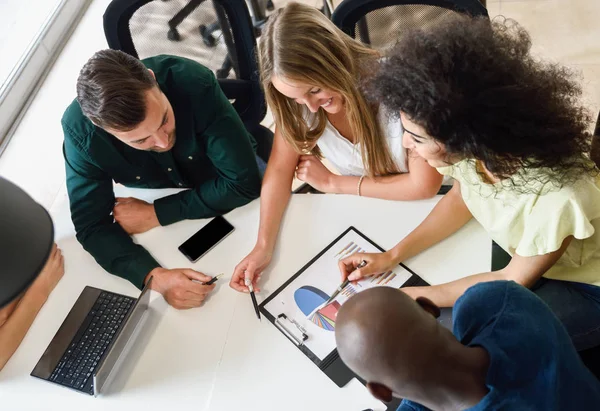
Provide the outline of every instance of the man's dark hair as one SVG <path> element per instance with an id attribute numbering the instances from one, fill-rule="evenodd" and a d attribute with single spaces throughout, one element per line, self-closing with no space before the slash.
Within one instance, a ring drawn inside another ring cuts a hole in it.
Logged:
<path id="1" fill-rule="evenodd" d="M 84 114 L 95 124 L 103 128 L 109 128 L 121 131 L 131 131 L 145 119 L 146 113 L 146 107 L 145 92 L 157 85 L 156 80 L 141 61 L 121 51 L 107 49 L 96 52 L 82 68 L 77 81 L 77 99 Z"/>
<path id="2" fill-rule="evenodd" d="M 578 179 L 583 174 L 596 173 L 594 166 L 589 160 L 591 142 L 589 114 L 580 104 L 581 89 L 570 70 L 555 63 L 542 62 L 531 55 L 531 40 L 529 34 L 514 21 L 503 19 L 493 21 L 457 15 L 435 27 L 411 31 L 401 38 L 366 86 L 368 95 L 396 113 L 403 112 L 413 121 L 423 127 L 430 136 L 444 144 L 448 153 L 482 161 L 487 169 L 496 176 L 512 180 L 512 176 L 522 168 L 545 168 L 548 181 L 560 186 Z"/>

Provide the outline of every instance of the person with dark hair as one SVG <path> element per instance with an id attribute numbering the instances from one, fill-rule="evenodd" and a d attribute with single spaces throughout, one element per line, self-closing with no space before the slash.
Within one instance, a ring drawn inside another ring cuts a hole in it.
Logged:
<path id="1" fill-rule="evenodd" d="M 221 215 L 258 197 L 260 193 L 261 177 L 260 171 L 266 164 L 255 155 L 256 143 L 221 90 L 215 77 L 209 69 L 191 60 L 179 57 L 163 55 L 140 60 L 120 51 L 103 50 L 96 53 L 83 67 L 77 81 L 77 97 L 65 112 L 61 122 L 64 132 L 64 153 L 72 219 L 80 242 L 105 270 L 127 279 L 140 288 L 153 275 L 152 288 L 161 293 L 170 305 L 180 309 L 199 306 L 214 286 L 205 286 L 192 281 L 206 282 L 210 277 L 190 269 L 165 269 L 142 247 L 134 243 L 130 235 L 145 232 L 160 225 L 167 225 L 186 219 L 197 219 Z M 113 181 L 130 187 L 149 188 L 188 188 L 178 193 L 158 199 L 153 204 L 134 198 L 114 198 Z"/>
<path id="2" fill-rule="evenodd" d="M 412 31 L 402 38 L 367 86 L 370 95 L 402 119 L 405 147 L 416 152 L 441 173 L 455 178 L 455 184 L 421 224 L 392 249 L 382 254 L 357 254 L 339 262 L 342 276 L 353 280 L 385 271 L 450 236 L 474 217 L 512 258 L 507 267 L 496 271 L 472 275 L 441 285 L 403 289 L 409 296 L 424 296 L 439 306 L 450 307 L 471 285 L 492 280 L 511 280 L 532 290 L 547 303 L 565 326 L 578 351 L 600 345 L 600 180 L 598 168 L 590 158 L 592 137 L 589 132 L 590 116 L 578 103 L 581 91 L 569 70 L 556 64 L 541 62 L 530 54 L 531 41 L 526 31 L 512 21 L 498 22 L 458 16 L 432 28 Z M 363 268 L 353 270 L 363 260 L 369 263 Z"/>
<path id="3" fill-rule="evenodd" d="M 426 298 L 418 296 L 415 302 L 401 291 L 388 287 L 377 287 L 358 293 L 341 306 L 336 319 L 335 335 L 339 356 L 352 370 L 367 382 L 367 388 L 378 399 L 389 403 L 393 396 L 404 399 L 398 411 L 437 410 L 596 410 L 600 401 L 600 383 L 582 362 L 565 329 L 545 303 L 529 290 L 509 281 L 496 281 L 474 285 L 457 300 L 453 315 L 453 332 L 449 331 L 436 320 L 440 313 L 439 307 Z"/>

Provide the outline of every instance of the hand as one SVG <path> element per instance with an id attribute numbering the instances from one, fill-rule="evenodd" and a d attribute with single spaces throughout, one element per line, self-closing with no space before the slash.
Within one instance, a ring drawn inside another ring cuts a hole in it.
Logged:
<path id="1" fill-rule="evenodd" d="M 369 276 L 383 273 L 394 268 L 398 263 L 386 252 L 384 253 L 356 253 L 339 261 L 338 265 L 342 276 L 342 281 L 345 281 L 347 277 L 351 281 L 356 281 Z M 368 262 L 364 267 L 356 268 L 364 261 Z"/>
<path id="2" fill-rule="evenodd" d="M 46 297 L 49 295 L 56 286 L 64 274 L 64 261 L 61 250 L 57 246 L 55 242 L 50 253 L 50 255 L 44 267 L 32 285 L 31 288 L 38 291 Z"/>
<path id="3" fill-rule="evenodd" d="M 145 232 L 160 225 L 153 205 L 142 200 L 130 197 L 127 198 L 117 197 L 115 205 L 113 209 L 113 214 L 114 218 L 129 235 L 136 234 Z"/>
<path id="4" fill-rule="evenodd" d="M 296 170 L 296 176 L 298 179 L 307 183 L 316 189 L 323 192 L 333 192 L 333 182 L 336 176 L 335 174 L 328 170 L 318 158 L 312 155 L 301 155 Z"/>
<path id="5" fill-rule="evenodd" d="M 265 250 L 264 248 L 256 246 L 235 268 L 230 283 L 230 287 L 241 292 L 250 292 L 245 283 L 246 276 L 251 281 L 254 291 L 260 292 L 260 288 L 258 286 L 262 272 L 267 267 L 270 262 L 272 257 L 272 253 Z"/>
<path id="6" fill-rule="evenodd" d="M 211 277 L 191 269 L 180 268 L 176 269 L 166 269 L 159 267 L 154 269 L 148 274 L 147 279 L 151 276 L 153 277 L 150 288 L 162 294 L 168 304 L 177 309 L 187 309 L 201 306 L 203 302 L 211 291 L 215 288 L 216 284 L 209 285 L 205 285 L 192 281 L 207 282 L 211 280 Z"/>

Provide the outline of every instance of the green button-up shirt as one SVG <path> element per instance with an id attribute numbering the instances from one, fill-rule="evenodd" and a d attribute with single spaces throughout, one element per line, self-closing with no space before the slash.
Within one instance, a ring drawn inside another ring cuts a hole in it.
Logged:
<path id="1" fill-rule="evenodd" d="M 221 90 L 212 72 L 194 61 L 174 56 L 158 56 L 143 60 L 144 64 L 154 72 L 159 86 L 172 105 L 176 123 L 176 143 L 170 151 L 163 153 L 138 150 L 128 146 L 87 119 L 75 99 L 62 117 L 67 185 L 70 200 L 71 214 L 78 240 L 106 271 L 127 279 L 140 288 L 146 275 L 160 264 L 142 247 L 134 243 L 131 238 L 113 218 L 112 213 L 115 201 L 113 181 L 130 187 L 147 188 L 190 188 L 185 191 L 156 200 L 154 206 L 160 225 L 166 225 L 185 219 L 196 219 L 220 215 L 255 199 L 260 194 L 260 177 L 255 154 L 255 141 L 245 128 L 236 112 Z"/>

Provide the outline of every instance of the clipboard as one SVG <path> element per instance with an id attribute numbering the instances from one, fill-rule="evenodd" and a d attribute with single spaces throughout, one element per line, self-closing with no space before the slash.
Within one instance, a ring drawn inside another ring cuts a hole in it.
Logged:
<path id="1" fill-rule="evenodd" d="M 364 385 L 364 381 L 357 376 L 343 363 L 335 347 L 324 357 L 316 354 L 308 345 L 311 340 L 311 332 L 299 321 L 284 312 L 276 312 L 280 310 L 273 310 L 274 301 L 281 294 L 285 292 L 289 294 L 290 290 L 286 291 L 290 285 L 298 280 L 310 268 L 327 253 L 329 257 L 333 252 L 332 248 L 350 233 L 370 244 L 375 250 L 369 252 L 386 251 L 352 226 L 341 234 L 280 287 L 270 295 L 260 304 L 259 309 L 263 316 L 267 318 L 275 327 L 339 387 L 345 386 L 352 378 L 357 377 Z M 408 278 L 399 287 L 424 286 L 430 285 L 404 264 L 400 264 L 401 270 L 408 272 Z M 319 289 L 309 286 L 303 286 L 307 289 L 314 288 L 317 298 Z M 321 327 L 329 327 L 326 317 Z M 339 277 L 335 277 L 336 286 L 339 286 Z M 346 248 L 351 250 L 350 255 L 356 247 Z M 327 305 L 317 312 L 328 309 Z M 331 304 L 336 303 L 335 299 Z M 392 276 L 388 274 L 388 278 Z M 382 273 L 381 276 L 387 273 Z"/>

